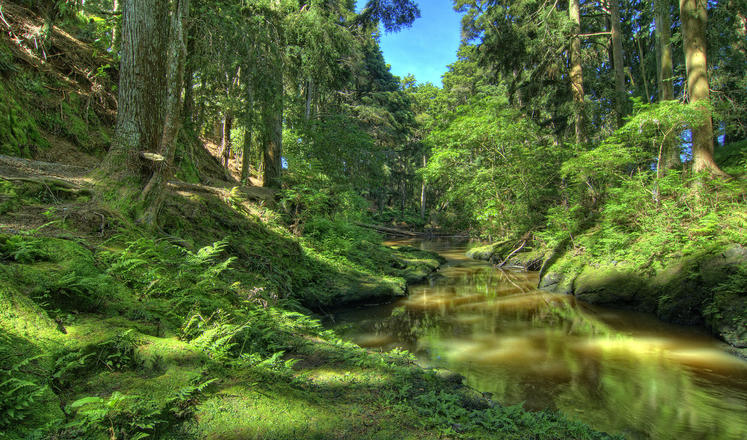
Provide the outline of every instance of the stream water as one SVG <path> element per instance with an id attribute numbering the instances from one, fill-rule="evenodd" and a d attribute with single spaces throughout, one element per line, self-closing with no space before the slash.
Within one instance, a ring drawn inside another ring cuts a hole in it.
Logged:
<path id="1" fill-rule="evenodd" d="M 501 271 L 484 262 L 473 261 L 465 258 L 466 245 L 439 241 L 406 243 L 438 252 L 449 260 L 437 277 L 427 283 L 411 287 L 408 297 L 391 304 L 344 310 L 334 314 L 338 332 L 365 347 L 387 350 L 398 347 L 411 351 L 423 366 L 448 368 L 465 376 L 467 384 L 481 391 L 493 393 L 493 399 L 504 404 L 524 403 L 524 408 L 559 410 L 602 431 L 622 434 L 631 439 L 747 439 L 747 362 L 727 353 L 725 345 L 702 331 L 663 323 L 648 315 L 587 305 L 567 296 L 536 290 L 538 275 L 534 273 Z"/>

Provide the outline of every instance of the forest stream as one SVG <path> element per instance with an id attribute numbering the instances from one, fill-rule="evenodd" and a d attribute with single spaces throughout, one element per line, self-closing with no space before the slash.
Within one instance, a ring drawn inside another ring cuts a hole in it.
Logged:
<path id="1" fill-rule="evenodd" d="M 467 385 L 492 395 L 492 399 L 505 405 L 523 403 L 525 408 L 558 410 L 597 429 L 635 439 L 747 439 L 747 362 L 729 353 L 726 345 L 701 330 L 667 324 L 648 315 L 588 305 L 575 300 L 572 296 L 548 293 L 536 289 L 538 274 L 533 272 L 503 271 L 481 261 L 465 258 L 466 244 L 443 241 L 401 242 L 395 244 L 410 244 L 438 252 L 448 260 L 437 277 L 424 284 L 412 286 L 408 297 L 390 304 L 341 310 L 336 313 L 334 326 L 340 334 L 367 348 L 386 350 L 398 347 L 411 351 L 422 366 L 445 368 L 465 376 Z"/>

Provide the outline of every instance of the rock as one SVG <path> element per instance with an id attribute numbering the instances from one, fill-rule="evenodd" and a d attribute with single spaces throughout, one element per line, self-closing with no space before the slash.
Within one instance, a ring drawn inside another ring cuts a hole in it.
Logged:
<path id="1" fill-rule="evenodd" d="M 635 304 L 637 293 L 643 289 L 643 282 L 640 277 L 631 271 L 625 271 L 614 268 L 593 268 L 587 265 L 574 281 L 573 285 L 574 295 L 581 300 L 593 304 Z"/>
<path id="2" fill-rule="evenodd" d="M 576 276 L 569 276 L 561 272 L 549 272 L 541 278 L 539 285 L 540 289 L 556 293 L 567 294 L 573 293 L 573 281 Z"/>
<path id="3" fill-rule="evenodd" d="M 432 370 L 437 377 L 446 382 L 455 385 L 462 385 L 466 377 L 460 374 L 447 369 L 441 368 L 437 368 Z"/>

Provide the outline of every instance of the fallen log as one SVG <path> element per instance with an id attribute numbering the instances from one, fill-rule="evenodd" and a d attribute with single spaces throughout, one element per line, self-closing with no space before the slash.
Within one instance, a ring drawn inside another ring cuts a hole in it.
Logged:
<path id="1" fill-rule="evenodd" d="M 358 226 L 370 229 L 376 230 L 376 231 L 392 235 L 395 235 L 411 237 L 420 237 L 424 235 L 423 233 L 409 231 L 381 226 L 367 224 L 356 222 L 355 224 Z"/>

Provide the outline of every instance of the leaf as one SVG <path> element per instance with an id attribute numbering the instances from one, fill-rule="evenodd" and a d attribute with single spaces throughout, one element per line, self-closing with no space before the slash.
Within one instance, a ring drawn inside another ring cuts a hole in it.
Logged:
<path id="1" fill-rule="evenodd" d="M 77 400 L 69 405 L 70 408 L 77 408 L 85 405 L 92 404 L 101 404 L 104 402 L 102 398 L 93 396 L 88 396 L 90 397 L 85 397 L 78 400 Z"/>

